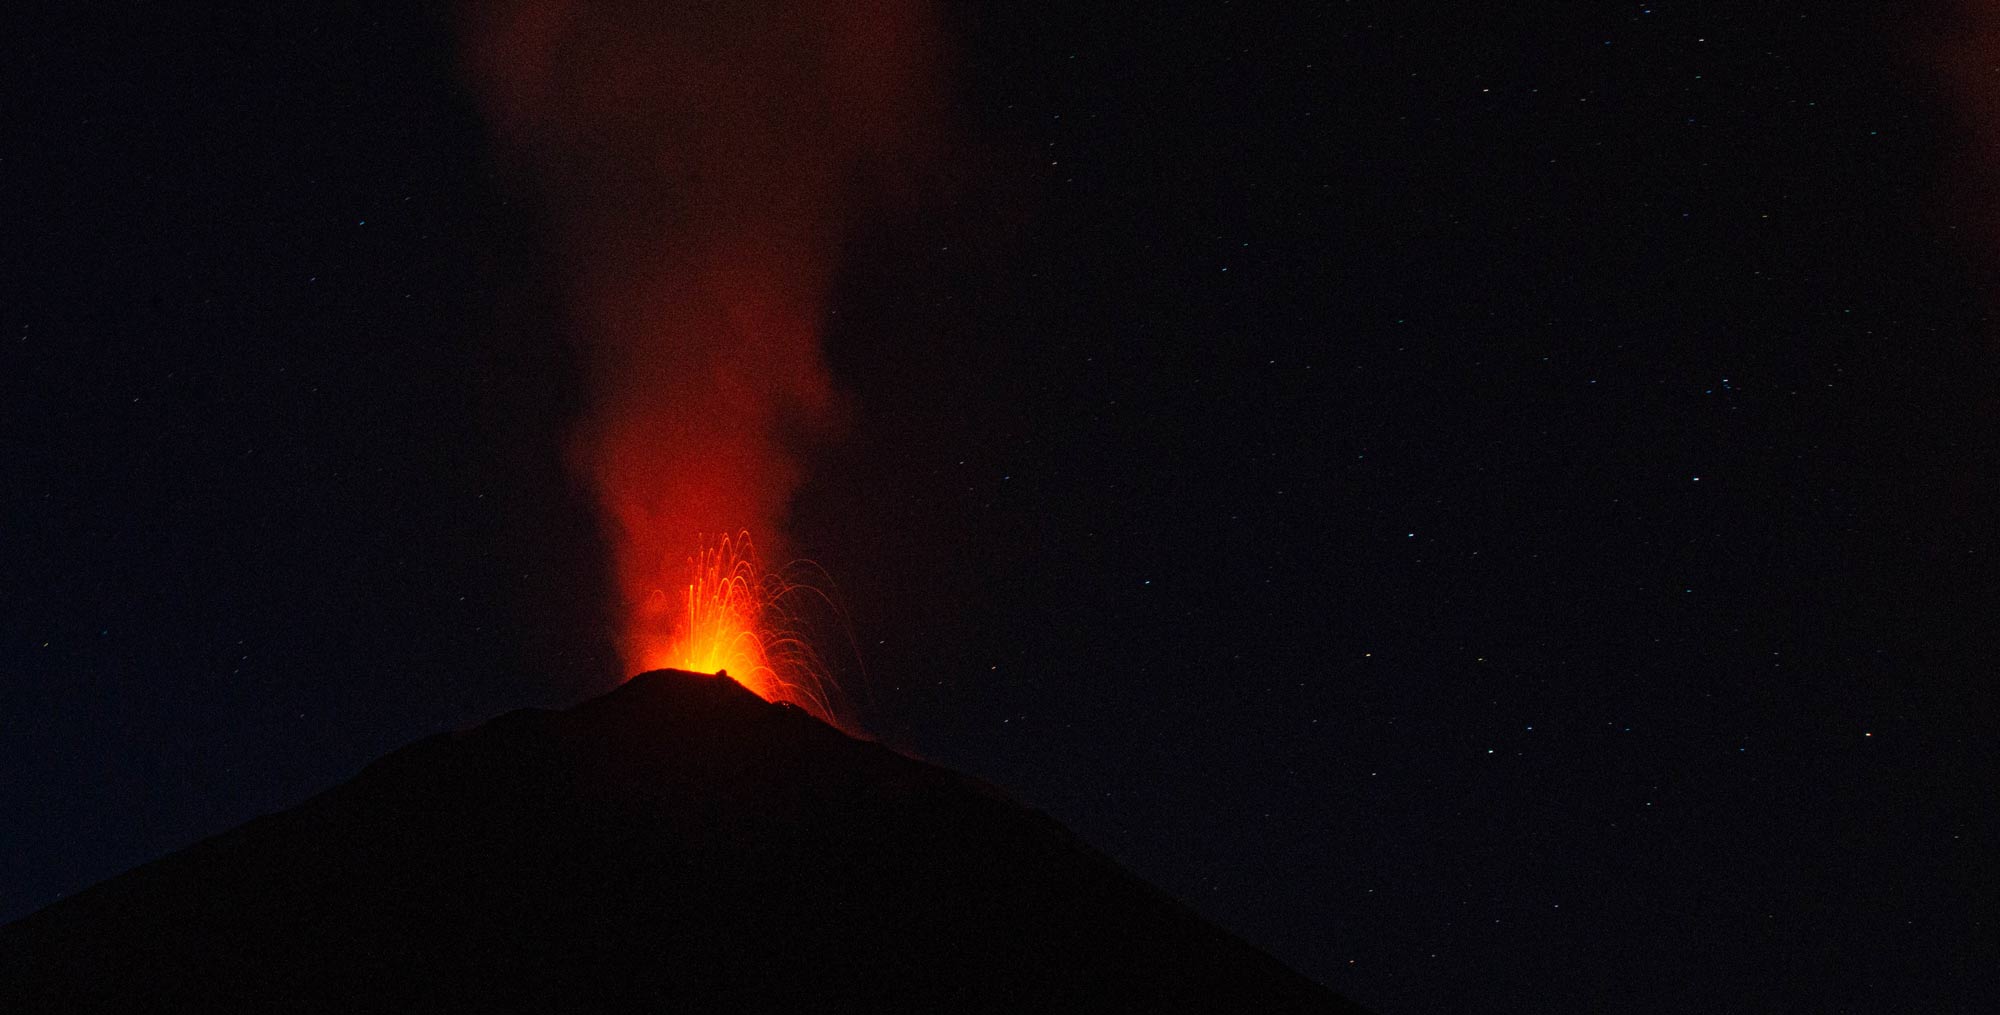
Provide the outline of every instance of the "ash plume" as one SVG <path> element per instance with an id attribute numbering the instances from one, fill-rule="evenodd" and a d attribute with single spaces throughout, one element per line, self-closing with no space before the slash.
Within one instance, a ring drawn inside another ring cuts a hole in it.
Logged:
<path id="1" fill-rule="evenodd" d="M 789 0 L 675 4 L 557 0 L 505 0 L 466 6 L 460 14 L 466 72 L 502 146 L 534 179 L 557 242 L 571 330 L 587 351 L 588 407 L 571 446 L 573 464 L 594 489 L 615 551 L 628 666 L 642 653 L 643 602 L 690 555 L 698 535 L 752 530 L 766 554 L 782 553 L 786 504 L 802 479 L 801 453 L 836 433 L 846 409 L 822 359 L 821 325 L 843 235 L 868 208 L 902 194 L 927 149 L 938 88 L 939 25 L 924 0 L 842 3 Z"/>

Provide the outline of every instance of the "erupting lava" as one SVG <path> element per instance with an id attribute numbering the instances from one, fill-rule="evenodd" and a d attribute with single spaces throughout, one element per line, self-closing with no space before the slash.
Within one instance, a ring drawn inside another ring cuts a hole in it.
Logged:
<path id="1" fill-rule="evenodd" d="M 829 603 L 810 588 L 758 568 L 744 534 L 696 550 L 683 593 L 661 564 L 679 559 L 693 533 L 754 529 L 769 548 L 782 540 L 790 501 L 808 476 L 803 457 L 837 435 L 848 410 L 820 347 L 840 255 L 851 229 L 868 212 L 916 195 L 942 101 L 938 80 L 942 25 L 934 0 L 768 0 L 720 4 L 604 3 L 587 0 L 486 0 L 460 5 L 465 67 L 503 149 L 533 175 L 567 307 L 563 328 L 579 342 L 586 389 L 569 463 L 594 491 L 607 539 L 626 669 L 722 670 L 767 699 L 795 702 L 830 722 L 838 715 L 797 605 L 813 616 Z"/>
<path id="2" fill-rule="evenodd" d="M 724 673 L 767 700 L 793 703 L 832 725 L 839 725 L 832 681 L 822 659 L 807 635 L 807 621 L 794 604 L 801 597 L 827 603 L 825 595 L 814 587 L 788 578 L 785 570 L 766 572 L 760 569 L 748 531 L 700 547 L 688 563 L 687 585 L 673 593 L 657 588 L 645 603 L 631 653 L 647 670 L 669 668 L 705 673 Z"/>

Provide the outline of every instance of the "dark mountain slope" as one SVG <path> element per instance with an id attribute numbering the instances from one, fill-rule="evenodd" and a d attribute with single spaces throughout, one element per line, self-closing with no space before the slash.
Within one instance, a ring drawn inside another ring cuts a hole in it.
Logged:
<path id="1" fill-rule="evenodd" d="M 567 711 L 517 711 L 464 734 L 434 737 L 387 756 L 338 789 L 128 873 L 0 930 L 0 1009 L 244 1009 L 627 1008 L 858 1010 L 1358 1010 L 1143 884 L 1045 818 L 976 781 L 843 735 L 793 708 L 769 704 L 728 680 L 661 670 Z"/>

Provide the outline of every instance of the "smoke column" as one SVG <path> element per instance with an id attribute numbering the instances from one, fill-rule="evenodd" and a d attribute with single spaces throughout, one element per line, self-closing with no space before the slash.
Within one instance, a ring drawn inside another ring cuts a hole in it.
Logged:
<path id="1" fill-rule="evenodd" d="M 750 529 L 767 559 L 780 552 L 787 503 L 803 477 L 799 454 L 836 431 L 844 409 L 821 356 L 821 323 L 843 234 L 868 207 L 906 188 L 932 118 L 939 26 L 925 0 L 740 0 L 678 3 L 562 0 L 501 0 L 465 6 L 461 17 L 466 72 L 500 142 L 535 177 L 558 239 L 571 328 L 587 350 L 589 404 L 571 447 L 573 464 L 594 488 L 612 541 L 624 613 L 621 649 L 629 671 L 646 666 L 664 632 L 647 629 L 646 603 L 678 583 L 698 540 Z"/>

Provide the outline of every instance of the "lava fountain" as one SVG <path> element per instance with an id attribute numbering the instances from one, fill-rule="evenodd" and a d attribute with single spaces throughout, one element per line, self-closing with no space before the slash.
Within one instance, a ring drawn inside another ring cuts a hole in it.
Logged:
<path id="1" fill-rule="evenodd" d="M 832 725 L 842 725 L 840 702 L 828 667 L 814 643 L 813 607 L 834 608 L 823 589 L 793 577 L 805 564 L 769 571 L 761 569 L 748 531 L 701 546 L 687 562 L 686 584 L 672 591 L 655 589 L 637 618 L 630 654 L 646 669 L 668 668 L 726 675 L 767 700 L 792 703 Z"/>
<path id="2" fill-rule="evenodd" d="M 615 0 L 465 0 L 459 5 L 464 67 L 501 151 L 531 177 L 567 310 L 563 327 L 582 351 L 586 398 L 570 448 L 570 465 L 595 494 L 617 584 L 619 643 L 627 673 L 663 666 L 728 673 L 754 691 L 833 718 L 828 681 L 791 606 L 813 599 L 809 587 L 760 568 L 743 530 L 754 531 L 767 553 L 781 546 L 792 497 L 809 474 L 805 459 L 839 431 L 850 410 L 826 363 L 820 343 L 843 245 L 865 215 L 923 191 L 942 106 L 942 18 L 933 0 L 746 0 L 723 4 L 650 3 Z M 740 533 L 702 545 L 685 557 L 698 533 Z"/>

